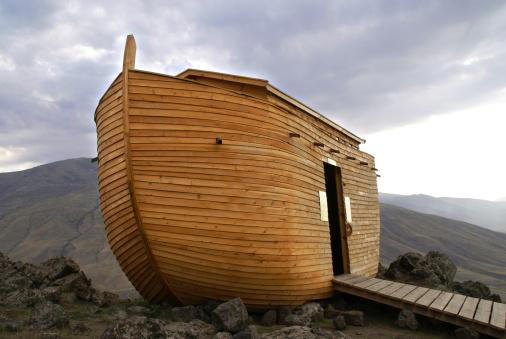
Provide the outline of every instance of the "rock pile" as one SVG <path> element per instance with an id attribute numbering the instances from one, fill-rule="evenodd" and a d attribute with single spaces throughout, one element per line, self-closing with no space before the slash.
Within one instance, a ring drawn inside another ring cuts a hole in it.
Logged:
<path id="1" fill-rule="evenodd" d="M 450 291 L 468 296 L 486 299 L 494 301 L 501 302 L 500 296 L 496 294 L 492 294 L 489 288 L 482 283 L 474 281 L 457 282 L 453 280 L 457 271 L 457 267 L 446 255 L 436 251 L 430 251 L 425 256 L 419 253 L 409 252 L 399 256 L 386 270 L 382 266 L 377 275 L 380 278 L 422 286 L 441 290 Z"/>

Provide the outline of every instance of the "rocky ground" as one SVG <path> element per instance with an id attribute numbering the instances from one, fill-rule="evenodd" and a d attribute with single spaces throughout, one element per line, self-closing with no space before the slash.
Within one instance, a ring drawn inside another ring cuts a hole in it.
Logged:
<path id="1" fill-rule="evenodd" d="M 92 287 L 91 282 L 73 261 L 62 257 L 51 259 L 38 265 L 12 261 L 0 253 L 0 337 L 5 338 L 210 338 L 218 339 L 231 338 L 239 339 L 262 338 L 268 339 L 295 338 L 319 339 L 330 338 L 475 338 L 476 333 L 417 316 L 410 312 L 398 310 L 368 301 L 341 295 L 328 300 L 313 302 L 294 308 L 284 308 L 258 313 L 249 313 L 239 298 L 226 301 L 210 301 L 204 305 L 177 307 L 169 305 L 151 305 L 140 300 L 121 300 L 113 293 L 99 291 Z M 444 257 L 416 257 L 409 254 L 399 258 L 384 274 L 407 280 L 418 274 L 426 282 L 438 283 L 444 288 L 453 284 L 452 267 Z M 457 287 L 465 289 L 471 285 L 464 284 Z"/>

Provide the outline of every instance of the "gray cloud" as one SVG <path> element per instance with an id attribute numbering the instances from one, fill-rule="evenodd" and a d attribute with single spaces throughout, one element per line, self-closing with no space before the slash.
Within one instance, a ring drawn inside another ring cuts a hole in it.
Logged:
<path id="1" fill-rule="evenodd" d="M 429 116 L 480 104 L 506 87 L 504 77 L 506 65 L 506 7 L 503 1 L 430 1 L 418 2 L 396 1 L 292 1 L 272 1 L 173 1 L 77 2 L 39 1 L 31 3 L 16 1 L 0 3 L 0 169 L 27 162 L 42 163 L 70 157 L 95 155 L 93 114 L 97 101 L 120 69 L 125 34 L 134 33 L 138 44 L 138 67 L 173 74 L 191 66 L 207 66 L 217 70 L 266 78 L 278 87 L 359 134 L 416 122 Z"/>

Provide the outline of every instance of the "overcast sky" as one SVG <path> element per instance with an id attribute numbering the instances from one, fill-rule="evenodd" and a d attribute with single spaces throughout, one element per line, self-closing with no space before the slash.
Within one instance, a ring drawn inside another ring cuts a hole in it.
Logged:
<path id="1" fill-rule="evenodd" d="M 176 75 L 188 67 L 233 73 L 264 78 L 368 141 L 362 148 L 376 156 L 381 175 L 379 186 L 381 191 L 406 194 L 423 193 L 432 195 L 496 199 L 506 196 L 506 132 L 506 1 L 274 1 L 7 1 L 0 1 L 0 172 L 12 171 L 67 158 L 96 155 L 96 138 L 93 113 L 99 98 L 120 70 L 125 38 L 129 32 L 135 35 L 138 49 L 136 68 Z"/>

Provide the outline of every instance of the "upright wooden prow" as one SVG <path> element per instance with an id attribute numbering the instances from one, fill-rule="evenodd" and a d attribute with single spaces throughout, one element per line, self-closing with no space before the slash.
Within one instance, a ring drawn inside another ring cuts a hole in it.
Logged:
<path id="1" fill-rule="evenodd" d="M 136 48 L 136 44 L 134 36 L 130 33 L 127 37 L 125 46 L 123 64 L 123 70 L 124 72 L 129 69 L 133 69 L 135 68 Z"/>

